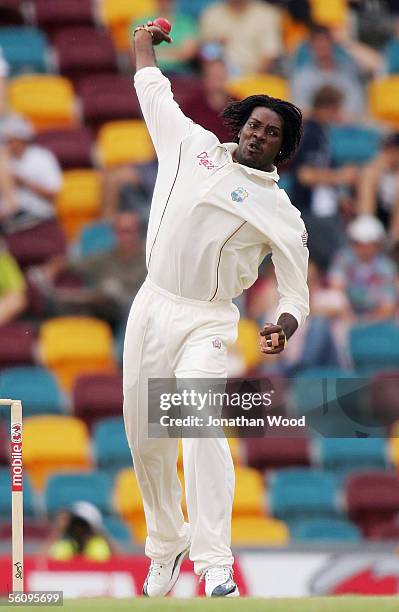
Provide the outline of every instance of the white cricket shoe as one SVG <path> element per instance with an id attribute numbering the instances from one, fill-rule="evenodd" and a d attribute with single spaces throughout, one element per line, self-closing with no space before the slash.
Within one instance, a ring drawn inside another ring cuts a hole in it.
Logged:
<path id="1" fill-rule="evenodd" d="M 152 560 L 150 566 L 146 579 L 143 586 L 143 595 L 150 597 L 161 597 L 167 595 L 173 587 L 178 578 L 182 562 L 189 552 L 190 548 L 190 544 L 171 562 L 167 564 L 157 562 Z"/>
<path id="2" fill-rule="evenodd" d="M 205 571 L 202 577 L 205 579 L 205 592 L 208 597 L 239 597 L 239 590 L 233 578 L 233 569 L 229 566 L 216 566 L 210 568 Z"/>

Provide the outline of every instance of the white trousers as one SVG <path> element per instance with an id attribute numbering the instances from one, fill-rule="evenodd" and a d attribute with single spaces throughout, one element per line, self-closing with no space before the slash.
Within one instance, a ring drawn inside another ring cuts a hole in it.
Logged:
<path id="1" fill-rule="evenodd" d="M 126 431 L 138 482 L 142 495 L 147 528 L 145 554 L 155 561 L 169 563 L 191 541 L 190 558 L 194 563 L 194 571 L 199 575 L 209 567 L 217 565 L 232 565 L 234 560 L 230 550 L 231 534 L 231 515 L 234 491 L 234 467 L 226 438 L 184 438 L 182 442 L 183 450 L 183 463 L 189 524 L 185 523 L 181 507 L 181 486 L 177 474 L 178 438 L 148 438 L 148 378 L 227 378 L 227 347 L 237 339 L 238 308 L 230 302 L 206 302 L 191 300 L 172 295 L 156 286 L 147 278 L 134 300 L 127 324 L 123 359 L 124 415 Z"/>

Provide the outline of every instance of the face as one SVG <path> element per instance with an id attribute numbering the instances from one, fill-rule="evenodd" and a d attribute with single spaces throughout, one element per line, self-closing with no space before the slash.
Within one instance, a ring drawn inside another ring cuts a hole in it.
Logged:
<path id="1" fill-rule="evenodd" d="M 27 141 L 16 138 L 10 138 L 7 138 L 6 142 L 7 148 L 12 157 L 18 157 L 22 156 L 24 152 L 28 145 Z"/>
<path id="2" fill-rule="evenodd" d="M 116 218 L 114 227 L 118 243 L 123 247 L 134 247 L 140 237 L 140 224 L 139 217 L 134 213 L 126 212 L 124 213 L 120 213 Z"/>
<path id="3" fill-rule="evenodd" d="M 377 242 L 362 243 L 358 242 L 353 242 L 353 247 L 359 259 L 364 262 L 367 262 L 373 259 L 380 249 L 380 244 Z"/>
<path id="4" fill-rule="evenodd" d="M 280 115 L 270 109 L 263 107 L 256 107 L 239 133 L 239 144 L 236 153 L 236 158 L 238 162 L 249 167 L 265 171 L 271 171 L 273 163 L 281 148 L 283 139 L 283 120 Z"/>
<path id="5" fill-rule="evenodd" d="M 332 58 L 333 54 L 333 50 L 332 43 L 330 39 L 327 35 L 321 33 L 313 36 L 311 40 L 311 46 L 317 62 L 323 62 Z"/>
<path id="6" fill-rule="evenodd" d="M 396 170 L 399 166 L 399 146 L 392 145 L 385 148 L 385 156 L 387 160 L 388 164 L 391 169 Z"/>

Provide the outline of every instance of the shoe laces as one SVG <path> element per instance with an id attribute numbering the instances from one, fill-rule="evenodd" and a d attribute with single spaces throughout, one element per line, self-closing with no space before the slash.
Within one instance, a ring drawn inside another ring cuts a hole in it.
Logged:
<path id="1" fill-rule="evenodd" d="M 151 561 L 150 567 L 149 570 L 149 575 L 154 576 L 158 576 L 161 574 L 160 570 L 162 569 L 164 564 L 155 561 Z"/>
<path id="2" fill-rule="evenodd" d="M 231 567 L 227 566 L 217 566 L 207 569 L 202 575 L 201 579 L 205 578 L 205 579 L 217 582 L 221 584 L 227 581 L 231 576 L 233 571 Z"/>

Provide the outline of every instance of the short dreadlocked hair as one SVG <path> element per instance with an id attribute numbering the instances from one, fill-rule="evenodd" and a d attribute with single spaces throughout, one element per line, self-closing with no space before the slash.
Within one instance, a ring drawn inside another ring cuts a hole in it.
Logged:
<path id="1" fill-rule="evenodd" d="M 265 107 L 270 109 L 280 115 L 283 120 L 283 137 L 281 151 L 277 155 L 274 161 L 277 165 L 287 162 L 295 153 L 299 145 L 303 131 L 303 123 L 301 110 L 293 104 L 287 101 L 265 95 L 252 95 L 241 101 L 231 102 L 224 110 L 221 114 L 223 121 L 232 133 L 235 142 L 239 141 L 238 134 L 249 118 L 254 108 L 259 107 Z"/>

